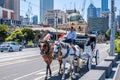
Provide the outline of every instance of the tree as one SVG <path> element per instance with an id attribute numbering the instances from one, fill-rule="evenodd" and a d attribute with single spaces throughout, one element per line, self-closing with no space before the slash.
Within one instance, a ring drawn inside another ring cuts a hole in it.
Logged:
<path id="1" fill-rule="evenodd" d="M 33 30 L 29 28 L 22 28 L 21 31 L 23 33 L 25 41 L 26 40 L 27 41 L 34 40 L 35 39 L 35 35 Z"/>
<path id="2" fill-rule="evenodd" d="M 22 30 L 15 30 L 17 31 L 13 31 L 10 36 L 6 38 L 6 41 L 14 41 L 21 42 L 24 38 L 24 36 L 22 32 L 20 31 Z"/>
<path id="3" fill-rule="evenodd" d="M 6 37 L 8 36 L 8 27 L 5 25 L 0 25 L 0 42 L 4 42 Z"/>

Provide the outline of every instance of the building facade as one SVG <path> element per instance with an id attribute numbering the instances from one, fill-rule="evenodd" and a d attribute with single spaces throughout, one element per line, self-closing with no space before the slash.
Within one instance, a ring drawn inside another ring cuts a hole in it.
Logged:
<path id="1" fill-rule="evenodd" d="M 48 10 L 53 10 L 54 8 L 54 0 L 40 0 L 40 24 L 42 24 L 44 20 L 45 14 L 47 11 Z"/>
<path id="2" fill-rule="evenodd" d="M 5 6 L 5 0 L 0 0 L 0 6 L 3 7 Z"/>
<path id="3" fill-rule="evenodd" d="M 108 11 L 109 10 L 108 7 L 108 0 L 101 0 L 101 3 L 102 11 Z"/>
<path id="4" fill-rule="evenodd" d="M 60 10 L 48 10 L 45 16 L 45 20 L 44 18 L 45 22 L 44 20 L 45 24 L 46 25 L 50 25 L 52 27 L 56 27 L 56 25 L 61 24 L 65 24 L 67 21 L 67 16 L 65 12 Z"/>
<path id="5" fill-rule="evenodd" d="M 32 18 L 33 25 L 34 24 L 38 24 L 38 16 L 36 15 L 35 14 Z"/>
<path id="6" fill-rule="evenodd" d="M 118 15 L 117 18 L 118 23 L 119 27 L 120 30 L 120 15 Z"/>
<path id="7" fill-rule="evenodd" d="M 20 20 L 20 0 L 6 0 L 5 3 L 5 8 L 10 9 L 14 11 L 14 20 Z"/>
<path id="8" fill-rule="evenodd" d="M 68 18 L 68 22 L 64 24 L 60 24 L 58 25 L 58 29 L 60 29 L 68 31 L 69 30 L 71 26 L 79 33 L 87 33 L 87 23 L 83 20 L 82 16 L 78 13 L 73 13 L 69 15 L 68 14 L 67 20 Z"/>
<path id="9" fill-rule="evenodd" d="M 97 17 L 101 17 L 101 8 L 96 8 L 96 13 Z"/>
<path id="10" fill-rule="evenodd" d="M 88 22 L 87 20 L 88 24 L 88 31 L 89 33 L 93 31 L 96 31 L 104 34 L 107 30 L 109 27 L 109 17 L 101 17 L 99 18 L 88 18 Z"/>
<path id="11" fill-rule="evenodd" d="M 87 11 L 87 18 L 96 18 L 97 16 L 96 11 L 96 7 L 91 3 L 88 8 Z"/>
<path id="12" fill-rule="evenodd" d="M 20 0 L 0 0 L 0 5 L 1 7 L 9 9 L 14 11 L 14 20 L 20 20 Z"/>

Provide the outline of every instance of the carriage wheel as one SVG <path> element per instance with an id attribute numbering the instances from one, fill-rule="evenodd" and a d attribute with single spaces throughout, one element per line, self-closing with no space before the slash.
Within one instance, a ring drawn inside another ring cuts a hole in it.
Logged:
<path id="1" fill-rule="evenodd" d="M 87 61 L 87 69 L 88 71 L 91 70 L 92 64 L 92 60 L 89 58 Z"/>
<path id="2" fill-rule="evenodd" d="M 99 50 L 97 48 L 96 53 L 95 59 L 96 65 L 98 65 L 99 61 Z"/>

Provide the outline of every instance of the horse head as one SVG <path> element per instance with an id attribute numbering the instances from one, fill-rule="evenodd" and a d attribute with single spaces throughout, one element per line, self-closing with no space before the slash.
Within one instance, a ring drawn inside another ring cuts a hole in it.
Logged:
<path id="1" fill-rule="evenodd" d="M 67 49 L 67 45 L 64 43 L 56 41 L 54 45 L 54 49 L 53 54 L 54 58 L 59 58 L 64 55 L 62 54 L 67 51 L 64 50 Z"/>
<path id="2" fill-rule="evenodd" d="M 45 54 L 49 53 L 50 49 L 50 45 L 48 41 L 44 41 L 46 42 L 42 42 L 38 45 L 40 49 L 41 53 L 41 54 Z"/>

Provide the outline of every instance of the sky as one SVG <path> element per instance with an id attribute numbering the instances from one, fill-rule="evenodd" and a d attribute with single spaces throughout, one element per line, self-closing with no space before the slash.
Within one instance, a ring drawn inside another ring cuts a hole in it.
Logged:
<path id="1" fill-rule="evenodd" d="M 74 5 L 75 7 L 78 11 L 80 11 L 81 14 L 82 5 L 83 7 L 83 1 L 85 0 L 54 0 L 54 9 L 59 9 L 65 11 L 67 9 L 74 9 Z M 36 15 L 40 16 L 39 15 L 39 0 L 28 0 L 24 1 L 26 0 L 21 0 L 20 3 L 21 4 L 20 7 L 20 15 L 24 16 L 24 18 L 28 9 L 29 2 L 31 2 L 31 8 L 32 6 L 31 13 L 32 13 L 31 16 Z M 100 8 L 101 6 L 101 0 L 86 0 L 85 10 L 84 14 L 85 12 L 84 17 L 85 21 L 87 18 L 87 9 L 90 3 L 93 3 L 95 7 Z M 116 14 L 118 14 L 119 10 L 118 12 L 118 8 L 120 11 L 120 7 L 119 3 L 120 5 L 120 0 L 115 0 L 115 6 L 117 7 L 117 11 Z M 111 0 L 108 0 L 109 4 L 108 2 L 109 8 L 110 9 L 111 2 L 110 4 Z"/>

